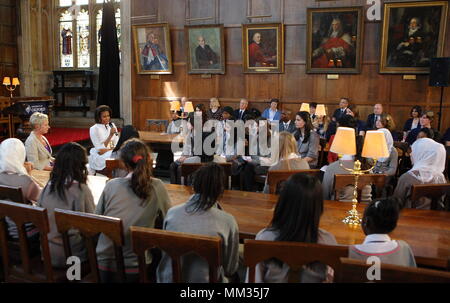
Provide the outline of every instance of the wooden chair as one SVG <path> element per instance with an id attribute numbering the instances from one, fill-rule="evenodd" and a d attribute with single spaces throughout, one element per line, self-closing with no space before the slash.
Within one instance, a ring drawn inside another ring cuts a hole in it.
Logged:
<path id="1" fill-rule="evenodd" d="M 285 181 L 292 175 L 299 173 L 309 174 L 315 176 L 320 179 L 320 169 L 310 169 L 306 170 L 281 170 L 271 171 L 269 170 L 267 178 L 267 182 L 269 186 L 269 193 L 271 194 L 275 194 L 281 182 Z"/>
<path id="2" fill-rule="evenodd" d="M 438 207 L 440 199 L 444 196 L 447 202 L 450 197 L 450 183 L 443 184 L 420 184 L 412 186 L 411 197 L 412 205 L 415 209 L 415 203 L 419 198 L 424 197 L 430 198 L 432 200 L 431 204 L 430 209 L 434 210 L 441 209 Z M 446 205 L 444 208 L 448 210 L 449 205 Z"/>
<path id="3" fill-rule="evenodd" d="M 126 170 L 126 167 L 122 160 L 118 159 L 108 159 L 105 161 L 106 165 L 104 171 L 103 171 L 108 178 L 111 179 L 113 178 L 113 174 L 114 170 L 118 169 L 122 169 Z"/>
<path id="4" fill-rule="evenodd" d="M 381 189 L 385 186 L 386 180 L 387 175 L 383 174 L 365 174 L 359 176 L 358 183 L 358 189 L 357 187 L 358 195 L 358 201 L 362 200 L 361 199 L 361 192 L 363 188 L 367 185 L 375 185 L 376 189 L 377 197 L 381 194 L 382 190 Z M 338 191 L 347 186 L 350 185 L 354 186 L 355 176 L 351 174 L 336 174 L 334 178 L 334 186 L 335 198 L 337 201 L 339 194 L 338 196 Z"/>
<path id="5" fill-rule="evenodd" d="M 201 167 L 207 164 L 208 163 L 184 163 L 182 164 L 181 165 L 181 170 L 182 184 L 185 185 L 187 184 L 187 180 L 188 176 L 192 175 L 193 173 Z M 230 189 L 231 167 L 231 163 L 229 162 L 225 162 L 227 163 L 216 163 L 219 164 L 224 170 L 225 175 L 225 179 L 226 189 Z"/>
<path id="6" fill-rule="evenodd" d="M 171 257 L 172 261 L 173 282 L 177 283 L 181 282 L 181 257 L 186 254 L 192 252 L 205 259 L 209 265 L 209 281 L 213 283 L 217 282 L 218 274 L 218 270 L 222 263 L 221 256 L 221 238 L 217 237 L 168 231 L 156 229 L 132 226 L 130 228 L 131 232 L 132 244 L 134 252 L 138 255 L 140 271 L 140 281 L 148 283 L 148 277 L 144 274 L 147 270 L 145 260 L 145 252 L 150 249 L 155 247 L 162 250 Z"/>
<path id="7" fill-rule="evenodd" d="M 117 273 L 121 282 L 126 282 L 125 269 L 122 248 L 124 241 L 122 219 L 104 216 L 59 209 L 55 209 L 55 220 L 58 230 L 62 235 L 65 254 L 68 259 L 72 254 L 68 232 L 72 229 L 77 229 L 83 237 L 85 241 L 85 246 L 87 250 L 90 271 L 89 275 L 83 278 L 83 281 L 87 282 L 100 283 L 100 278 L 98 268 L 96 248 L 99 234 L 102 233 L 106 236 L 113 242 L 116 262 Z"/>
<path id="8" fill-rule="evenodd" d="M 50 231 L 47 210 L 44 208 L 38 207 L 6 201 L 0 201 L 0 240 L 5 278 L 5 282 L 59 282 L 66 281 L 65 271 L 57 270 L 52 268 L 47 235 Z M 19 237 L 21 264 L 14 264 L 10 261 L 10 257 L 7 226 L 5 218 L 7 215 L 17 226 Z M 25 223 L 32 223 L 40 232 L 41 255 L 33 259 L 29 257 L 29 244 L 25 227 Z"/>
<path id="9" fill-rule="evenodd" d="M 255 268 L 258 263 L 275 258 L 285 263 L 290 267 L 289 282 L 293 282 L 299 279 L 299 272 L 303 266 L 316 261 L 323 263 L 330 266 L 334 269 L 334 280 L 338 280 L 340 263 L 339 258 L 348 256 L 348 246 L 334 246 L 311 243 L 290 242 L 278 241 L 263 241 L 246 239 L 244 243 L 244 264 L 249 267 L 249 283 L 255 283 Z"/>
<path id="10" fill-rule="evenodd" d="M 4 185 L 0 185 L 0 200 L 8 200 L 14 202 L 21 203 L 25 204 L 26 202 L 23 196 L 22 189 L 19 187 L 13 187 Z"/>
<path id="11" fill-rule="evenodd" d="M 340 259 L 341 264 L 340 267 L 340 282 L 345 283 L 362 283 L 366 282 L 385 283 L 450 283 L 450 272 L 428 269 L 402 266 L 387 264 L 381 264 L 380 269 L 380 280 L 368 280 L 367 275 L 368 270 L 372 265 L 360 260 L 350 259 L 345 257 Z"/>

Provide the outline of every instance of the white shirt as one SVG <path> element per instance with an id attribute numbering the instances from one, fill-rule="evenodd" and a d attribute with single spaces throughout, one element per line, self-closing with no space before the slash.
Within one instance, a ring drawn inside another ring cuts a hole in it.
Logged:
<path id="1" fill-rule="evenodd" d="M 269 115 L 268 119 L 269 121 L 273 121 L 274 118 L 276 113 L 278 110 L 273 111 L 272 109 L 269 109 Z"/>
<path id="2" fill-rule="evenodd" d="M 372 235 L 367 235 L 363 243 L 364 244 L 356 245 L 355 246 L 357 249 L 363 252 L 371 254 L 378 254 L 392 251 L 398 247 L 397 241 L 393 240 L 386 234 L 370 234 Z"/>
<path id="3" fill-rule="evenodd" d="M 109 136 L 111 127 L 108 125 L 97 123 L 90 128 L 90 138 L 94 146 L 97 150 L 108 148 L 104 144 L 108 137 Z M 111 141 L 114 146 L 116 146 L 119 139 L 119 136 L 113 135 L 110 141 Z M 112 124 L 113 128 L 117 128 L 116 127 L 113 122 Z"/>
<path id="4" fill-rule="evenodd" d="M 287 121 L 289 122 L 283 122 L 284 129 L 287 130 L 289 127 L 290 122 L 291 124 L 291 120 Z"/>

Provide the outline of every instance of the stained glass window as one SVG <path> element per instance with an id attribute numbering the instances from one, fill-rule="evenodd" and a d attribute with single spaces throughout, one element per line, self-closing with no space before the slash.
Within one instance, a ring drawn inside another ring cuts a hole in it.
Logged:
<path id="1" fill-rule="evenodd" d="M 102 9 L 103 0 L 57 0 L 58 5 L 57 14 L 59 17 L 58 23 L 59 37 L 59 42 L 60 66 L 64 68 L 87 68 L 91 67 L 91 57 L 96 58 L 96 66 L 100 66 L 100 31 L 102 20 Z M 117 30 L 117 34 L 119 45 L 119 52 L 121 47 L 121 27 L 120 10 L 119 6 L 120 0 L 114 0 L 116 11 L 115 15 Z M 93 13 L 95 20 L 90 20 Z M 94 27 L 90 22 L 95 21 Z M 95 42 L 96 47 L 90 44 Z"/>
<path id="2" fill-rule="evenodd" d="M 61 14 L 60 19 L 59 25 L 60 41 L 60 49 L 61 67 L 74 67 L 73 43 L 72 15 L 67 11 L 66 11 Z"/>
<path id="3" fill-rule="evenodd" d="M 78 59 L 78 67 L 81 68 L 90 67 L 90 58 L 89 35 L 89 13 L 83 8 L 79 13 L 77 17 L 77 41 L 78 47 L 77 51 Z"/>
<path id="4" fill-rule="evenodd" d="M 60 7 L 71 6 L 72 4 L 72 0 L 59 0 L 59 5 Z"/>

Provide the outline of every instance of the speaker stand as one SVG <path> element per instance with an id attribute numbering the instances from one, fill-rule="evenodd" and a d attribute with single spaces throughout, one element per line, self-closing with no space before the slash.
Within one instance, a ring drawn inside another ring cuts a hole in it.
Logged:
<path id="1" fill-rule="evenodd" d="M 439 116 L 438 125 L 438 130 L 441 131 L 441 123 L 442 117 L 443 103 L 444 87 L 445 86 L 441 86 L 440 102 L 439 109 L 439 114 L 438 112 Z"/>

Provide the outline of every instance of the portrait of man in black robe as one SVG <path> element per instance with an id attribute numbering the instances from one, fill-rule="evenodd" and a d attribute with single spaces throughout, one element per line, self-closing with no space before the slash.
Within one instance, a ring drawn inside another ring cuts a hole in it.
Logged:
<path id="1" fill-rule="evenodd" d="M 199 69 L 213 69 L 218 68 L 217 65 L 219 62 L 219 58 L 218 56 L 211 48 L 206 42 L 203 36 L 198 36 L 197 40 L 198 42 L 198 46 L 196 47 L 195 54 L 196 61 Z"/>

